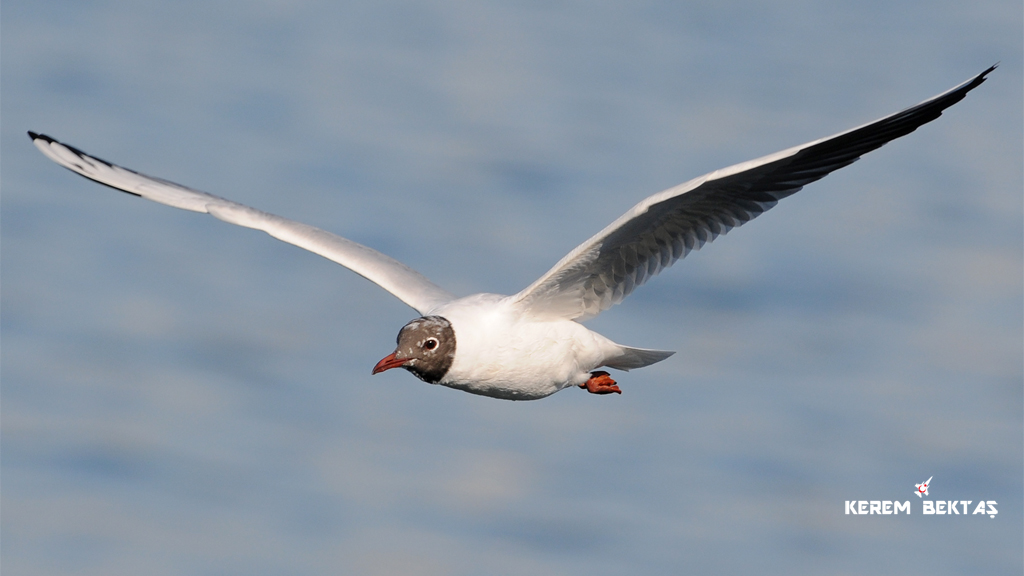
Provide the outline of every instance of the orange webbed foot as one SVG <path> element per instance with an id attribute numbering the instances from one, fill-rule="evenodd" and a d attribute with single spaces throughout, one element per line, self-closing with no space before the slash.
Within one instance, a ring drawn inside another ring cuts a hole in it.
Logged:
<path id="1" fill-rule="evenodd" d="M 616 381 L 611 378 L 608 372 L 602 371 L 591 372 L 591 378 L 584 383 L 578 386 L 584 388 L 589 392 L 593 394 L 607 394 L 614 393 L 621 394 L 620 388 L 616 385 Z"/>

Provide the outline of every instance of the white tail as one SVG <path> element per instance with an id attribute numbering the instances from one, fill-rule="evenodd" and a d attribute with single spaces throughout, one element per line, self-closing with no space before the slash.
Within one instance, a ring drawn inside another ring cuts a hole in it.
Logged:
<path id="1" fill-rule="evenodd" d="M 661 361 L 676 353 L 673 351 L 667 351 L 635 348 L 620 346 L 621 356 L 605 362 L 603 365 L 616 369 L 627 371 L 631 369 L 641 368 Z"/>

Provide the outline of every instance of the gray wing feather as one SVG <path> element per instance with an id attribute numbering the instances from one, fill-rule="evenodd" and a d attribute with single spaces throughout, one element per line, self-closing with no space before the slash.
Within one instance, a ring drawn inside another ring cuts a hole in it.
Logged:
<path id="1" fill-rule="evenodd" d="M 910 132 L 940 116 L 942 111 L 963 99 L 968 92 L 982 83 L 994 67 L 946 92 L 910 108 L 845 132 L 713 172 L 645 199 L 599 233 L 575 249 L 538 280 L 514 297 L 525 311 L 539 317 L 552 317 L 585 320 L 620 302 L 636 288 L 678 260 L 730 230 L 755 218 L 804 186 L 858 160 L 860 156 Z"/>
<path id="2" fill-rule="evenodd" d="M 201 213 L 208 213 L 219 219 L 230 223 L 263 231 L 276 238 L 310 251 L 342 265 L 382 287 L 422 314 L 454 299 L 453 295 L 437 286 L 425 277 L 402 263 L 372 249 L 318 228 L 268 213 L 216 196 L 158 178 L 149 176 L 112 164 L 44 135 L 28 132 L 29 136 L 40 151 L 53 161 L 84 177 L 115 189 L 174 207 Z"/>

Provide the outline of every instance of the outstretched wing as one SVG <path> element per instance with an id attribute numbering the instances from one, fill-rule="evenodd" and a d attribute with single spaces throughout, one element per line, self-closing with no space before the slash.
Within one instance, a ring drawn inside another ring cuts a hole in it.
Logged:
<path id="1" fill-rule="evenodd" d="M 780 200 L 798 191 L 804 186 L 856 161 L 861 156 L 939 117 L 942 111 L 963 99 L 967 93 L 982 83 L 993 67 L 944 93 L 905 110 L 839 134 L 716 171 L 649 197 L 638 204 L 599 233 L 576 248 L 539 279 L 514 297 L 523 310 L 535 316 L 584 320 L 594 316 L 620 302 L 637 287 L 693 250 L 770 209 Z"/>
<path id="2" fill-rule="evenodd" d="M 453 295 L 440 288 L 418 272 L 399 262 L 372 249 L 318 228 L 254 209 L 250 207 L 158 178 L 152 177 L 109 163 L 44 135 L 28 132 L 36 147 L 51 160 L 89 179 L 127 193 L 181 209 L 210 214 L 226 222 L 263 231 L 274 237 L 322 256 L 346 267 L 380 286 L 422 314 L 454 299 Z"/>

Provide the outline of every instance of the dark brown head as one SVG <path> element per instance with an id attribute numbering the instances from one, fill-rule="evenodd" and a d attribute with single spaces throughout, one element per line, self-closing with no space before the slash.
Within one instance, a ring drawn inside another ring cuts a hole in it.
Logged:
<path id="1" fill-rule="evenodd" d="M 372 375 L 396 367 L 404 368 L 428 383 L 438 383 L 445 375 L 453 363 L 456 347 L 455 334 L 449 321 L 439 316 L 427 316 L 413 320 L 403 327 L 398 336 L 396 351 L 384 358 L 373 368 Z"/>

